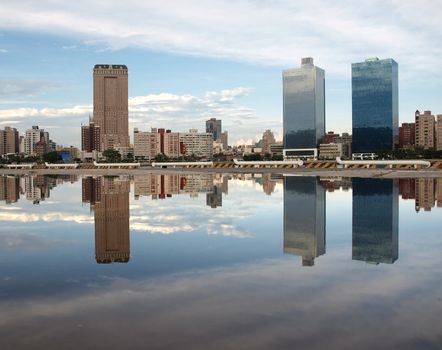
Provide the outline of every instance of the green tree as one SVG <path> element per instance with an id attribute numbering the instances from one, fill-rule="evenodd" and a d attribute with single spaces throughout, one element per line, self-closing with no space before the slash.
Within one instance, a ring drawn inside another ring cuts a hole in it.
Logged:
<path id="1" fill-rule="evenodd" d="M 244 161 L 261 161 L 262 159 L 260 154 L 256 153 L 251 153 L 253 154 L 247 154 L 243 156 Z"/>
<path id="2" fill-rule="evenodd" d="M 121 162 L 121 154 L 116 150 L 112 149 L 108 149 L 103 152 L 103 155 L 108 163 L 116 163 Z"/>
<path id="3" fill-rule="evenodd" d="M 274 154 L 274 156 L 273 154 L 271 160 L 276 161 L 283 161 L 283 155 L 278 154 Z"/>
<path id="4" fill-rule="evenodd" d="M 134 162 L 134 157 L 133 153 L 129 152 L 126 157 L 126 161 L 130 163 Z"/>
<path id="5" fill-rule="evenodd" d="M 161 153 L 155 156 L 155 161 L 158 162 L 166 162 L 170 161 L 169 157 L 168 157 L 165 155 Z"/>
<path id="6" fill-rule="evenodd" d="M 45 153 L 42 158 L 43 158 L 43 161 L 50 163 L 55 163 L 61 159 L 60 155 L 55 151 L 50 151 L 52 152 Z"/>

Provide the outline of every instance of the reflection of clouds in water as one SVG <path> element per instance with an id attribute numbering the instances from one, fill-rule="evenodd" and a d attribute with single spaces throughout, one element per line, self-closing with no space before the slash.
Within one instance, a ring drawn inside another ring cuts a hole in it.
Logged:
<path id="1" fill-rule="evenodd" d="M 357 264 L 348 265 L 346 261 L 335 261 L 333 265 L 312 269 L 295 268 L 292 261 L 284 259 L 257 264 L 216 269 L 164 277 L 148 281 L 109 280 L 110 284 L 104 288 L 98 287 L 78 295 L 62 295 L 42 299 L 11 301 L 4 305 L 0 320 L 2 341 L 18 338 L 25 342 L 33 341 L 34 346 L 63 346 L 65 335 L 70 326 L 82 323 L 86 328 L 81 332 L 69 331 L 70 339 L 78 346 L 99 342 L 101 347 L 125 348 L 128 340 L 119 334 L 131 334 L 130 348 L 145 348 L 147 329 L 149 348 L 206 348 L 215 349 L 238 348 L 256 349 L 291 348 L 297 345 L 310 349 L 340 349 L 347 348 L 370 349 L 379 347 L 379 341 L 386 350 L 399 345 L 401 349 L 413 349 L 420 338 L 435 346 L 440 343 L 440 308 L 435 307 L 434 301 L 442 292 L 441 284 L 432 282 L 435 275 L 441 275 L 437 267 L 420 264 L 419 268 L 428 270 L 426 274 L 419 274 L 413 279 L 408 278 L 408 266 L 381 269 L 370 266 L 366 269 L 359 268 Z M 118 325 L 118 333 L 108 333 L 114 326 Z"/>
<path id="2" fill-rule="evenodd" d="M 40 235 L 16 232 L 12 233 L 0 233 L 0 251 L 17 250 L 21 251 L 24 250 L 29 250 L 51 248 L 63 244 L 69 243 L 69 241 L 62 240 L 58 240 L 50 239 Z"/>
<path id="3" fill-rule="evenodd" d="M 253 236 L 248 231 L 241 228 L 238 228 L 233 225 L 215 223 L 209 222 L 208 226 L 207 231 L 209 235 L 221 235 L 230 237 L 243 238 L 252 238 Z"/>
<path id="4" fill-rule="evenodd" d="M 0 221 L 9 221 L 26 223 L 27 222 L 39 222 L 37 221 L 50 222 L 60 221 L 67 222 L 73 222 L 81 224 L 88 224 L 93 223 L 93 218 L 87 215 L 75 214 L 70 214 L 66 212 L 48 212 L 44 213 L 0 213 Z"/>
<path id="5" fill-rule="evenodd" d="M 215 209 L 210 208 L 200 200 L 192 200 L 186 195 L 178 195 L 166 200 L 152 200 L 145 198 L 139 200 L 137 204 L 131 204 L 131 229 L 144 231 L 153 234 L 169 234 L 183 232 L 191 232 L 202 230 L 211 235 L 220 235 L 241 238 L 254 237 L 249 231 L 238 226 L 240 221 L 253 217 L 258 209 L 263 205 L 268 206 L 274 204 L 280 205 L 281 201 L 280 195 L 271 200 L 262 191 L 262 187 L 253 180 L 229 180 L 229 195 L 223 195 L 223 206 Z M 257 190 L 251 192 L 251 188 Z"/>
<path id="6" fill-rule="evenodd" d="M 13 211 L 18 211 L 22 210 L 22 208 L 13 206 L 0 206 L 0 210 Z"/>
<path id="7" fill-rule="evenodd" d="M 215 209 L 209 208 L 202 201 L 205 197 L 191 198 L 186 195 L 178 195 L 164 201 L 144 199 L 135 202 L 130 205 L 130 226 L 131 230 L 146 232 L 152 234 L 170 234 L 203 231 L 211 235 L 220 235 L 241 238 L 248 238 L 254 236 L 247 230 L 238 226 L 238 222 L 252 217 L 260 206 L 276 204 L 280 205 L 281 201 L 280 196 L 265 196 L 262 190 L 262 186 L 253 180 L 245 180 L 231 179 L 229 185 L 231 190 L 229 195 L 223 195 L 224 207 Z M 89 214 L 68 212 L 68 206 L 66 211 L 49 211 L 41 212 L 41 207 L 30 206 L 25 212 L 17 212 L 24 209 L 13 206 L 6 206 L 8 212 L 0 213 L 0 221 L 5 221 L 27 223 L 40 221 L 45 222 L 71 222 L 79 224 L 94 224 L 94 218 Z M 46 205 L 53 206 L 63 204 L 58 201 L 46 201 Z M 265 197 L 265 202 L 261 200 Z"/>

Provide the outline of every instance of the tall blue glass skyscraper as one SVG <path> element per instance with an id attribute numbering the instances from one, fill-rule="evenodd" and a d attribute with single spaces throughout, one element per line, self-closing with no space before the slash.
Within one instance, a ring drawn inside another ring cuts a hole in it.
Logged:
<path id="1" fill-rule="evenodd" d="M 317 148 L 320 143 L 321 139 L 325 134 L 325 71 L 313 65 L 313 58 L 303 58 L 300 68 L 287 70 L 283 71 L 283 121 L 284 149 L 302 149 Z"/>
<path id="2" fill-rule="evenodd" d="M 353 135 L 352 147 L 353 153 L 357 153 L 374 152 L 382 150 L 392 150 L 394 147 L 395 139 L 398 135 L 398 64 L 392 59 L 379 60 L 377 57 L 373 59 L 368 59 L 364 62 L 352 64 L 352 111 Z"/>
<path id="3" fill-rule="evenodd" d="M 380 179 L 369 179 L 355 178 L 352 180 L 353 194 L 353 206 L 352 225 L 353 231 L 352 238 L 352 259 L 373 263 L 384 263 L 393 264 L 398 258 L 398 231 L 399 211 L 398 207 L 399 195 L 398 183 L 394 180 Z"/>

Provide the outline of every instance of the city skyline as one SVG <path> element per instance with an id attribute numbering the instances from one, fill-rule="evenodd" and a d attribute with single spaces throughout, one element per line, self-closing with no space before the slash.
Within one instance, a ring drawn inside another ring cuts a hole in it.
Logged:
<path id="1" fill-rule="evenodd" d="M 438 66 L 441 48 L 437 27 L 441 7 L 429 1 L 422 3 L 386 1 L 382 6 L 370 5 L 361 10 L 353 3 L 333 4 L 327 1 L 317 1 L 317 7 L 327 20 L 312 15 L 313 8 L 303 4 L 296 8 L 282 0 L 278 8 L 248 0 L 244 5 L 223 3 L 202 5 L 210 21 L 191 11 L 196 5 L 193 1 L 177 4 L 170 15 L 176 26 L 167 26 L 164 4 L 129 4 L 124 20 L 117 11 L 109 11 L 120 4 L 77 6 L 41 1 L 38 6 L 28 1 L 17 4 L 2 3 L 0 34 L 1 79 L 0 100 L 0 124 L 17 127 L 21 133 L 33 124 L 51 132 L 55 141 L 63 140 L 66 145 L 80 146 L 78 126 L 86 123 L 92 111 L 92 87 L 90 73 L 93 64 L 108 62 L 126 64 L 130 68 L 129 95 L 129 135 L 135 126 L 144 129 L 174 123 L 174 129 L 203 128 L 205 120 L 212 118 L 223 119 L 224 130 L 230 130 L 231 145 L 256 141 L 263 130 L 271 128 L 279 141 L 282 137 L 282 104 L 281 71 L 296 65 L 301 57 L 314 56 L 315 63 L 327 72 L 326 131 L 351 132 L 351 64 L 373 56 L 394 58 L 400 65 L 399 84 L 399 122 L 412 122 L 415 109 L 442 111 L 439 93 L 442 81 Z M 260 18 L 263 5 L 269 24 L 259 28 L 249 25 Z M 418 16 L 426 19 L 418 24 L 400 20 Z M 160 28 L 155 38 L 151 33 L 154 22 Z M 137 13 L 151 13 L 140 23 Z M 226 26 L 225 12 L 233 15 Z M 183 11 L 189 15 L 186 19 L 179 15 Z M 417 47 L 408 42 L 419 42 Z M 182 40 L 175 39 L 182 33 Z"/>

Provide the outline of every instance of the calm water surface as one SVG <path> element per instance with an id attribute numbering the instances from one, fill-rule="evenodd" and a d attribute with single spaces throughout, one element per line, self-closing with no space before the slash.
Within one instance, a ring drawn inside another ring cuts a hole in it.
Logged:
<path id="1" fill-rule="evenodd" d="M 227 176 L 203 174 L 180 176 L 176 175 L 123 177 L 28 176 L 22 177 L 0 176 L 0 349 L 381 349 L 442 349 L 442 179 L 391 180 L 266 176 Z"/>

